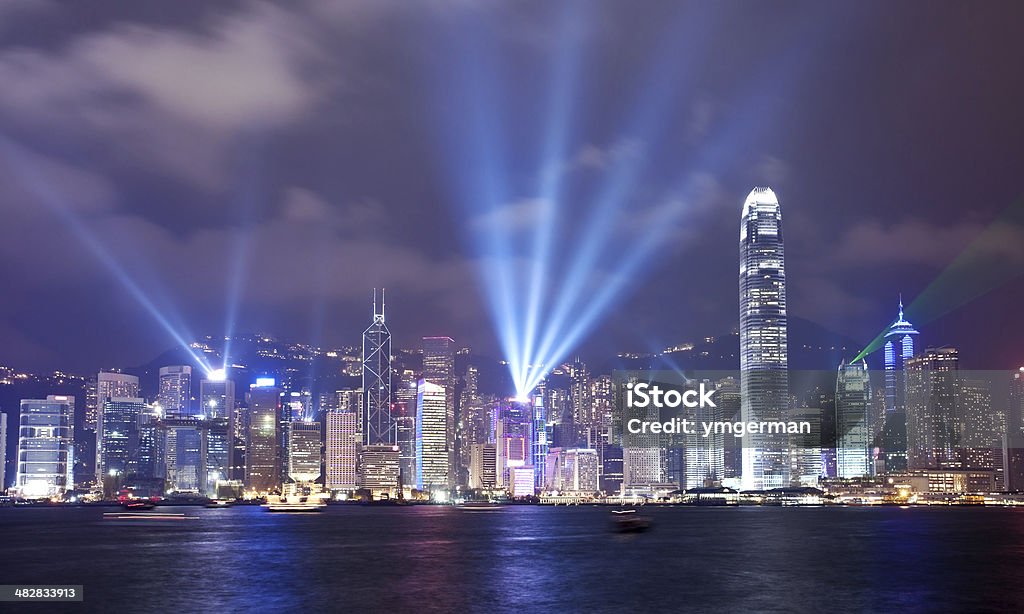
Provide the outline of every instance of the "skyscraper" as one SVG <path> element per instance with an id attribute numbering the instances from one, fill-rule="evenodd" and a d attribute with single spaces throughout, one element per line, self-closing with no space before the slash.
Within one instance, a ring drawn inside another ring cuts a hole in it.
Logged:
<path id="1" fill-rule="evenodd" d="M 281 484 L 282 468 L 281 437 L 281 417 L 282 413 L 280 399 L 281 389 L 267 381 L 267 385 L 253 384 L 247 394 L 248 414 L 246 437 L 246 460 L 245 483 L 246 488 L 257 493 L 264 493 L 279 489 Z"/>
<path id="2" fill-rule="evenodd" d="M 958 468 L 960 465 L 956 449 L 963 430 L 957 408 L 959 363 L 957 350 L 953 348 L 929 348 L 919 355 L 906 361 L 907 462 L 910 470 L 942 468 Z"/>
<path id="3" fill-rule="evenodd" d="M 871 449 L 870 428 L 868 422 L 868 413 L 871 397 L 870 379 L 866 363 L 862 360 L 848 364 L 844 361 L 839 367 L 836 386 L 836 450 L 837 476 L 841 478 L 853 478 L 871 475 L 873 467 Z"/>
<path id="4" fill-rule="evenodd" d="M 359 471 L 360 487 L 369 491 L 372 497 L 376 499 L 390 499 L 398 496 L 399 468 L 399 451 L 397 445 L 386 445 L 382 444 L 362 446 L 360 450 Z"/>
<path id="5" fill-rule="evenodd" d="M 96 469 L 97 483 L 101 483 L 103 474 L 101 469 L 103 452 L 102 447 L 103 411 L 104 403 L 111 398 L 140 398 L 139 377 L 115 372 L 101 372 L 97 375 L 95 398 L 96 407 L 95 416 L 96 459 L 94 465 Z M 89 422 L 87 413 L 87 424 Z"/>
<path id="6" fill-rule="evenodd" d="M 159 390 L 157 399 L 162 408 L 166 417 L 171 418 L 182 418 L 190 416 L 191 390 L 191 366 L 183 365 L 161 367 L 159 371 Z"/>
<path id="7" fill-rule="evenodd" d="M 747 197 L 742 210 L 739 241 L 740 255 L 739 279 L 740 327 L 741 411 L 743 421 L 776 421 L 784 419 L 788 403 L 787 317 L 782 217 L 778 198 L 769 187 L 756 187 Z M 742 455 L 742 484 L 745 489 L 765 489 L 787 486 L 789 482 L 789 466 L 786 442 L 776 436 L 758 433 L 744 435 Z"/>
<path id="8" fill-rule="evenodd" d="M 532 459 L 531 451 L 532 437 L 532 408 L 530 402 L 510 401 L 499 404 L 495 411 L 495 437 L 497 448 L 496 470 L 498 486 L 503 486 L 511 491 L 512 481 L 511 469 L 530 466 Z"/>
<path id="9" fill-rule="evenodd" d="M 207 445 L 205 491 L 211 496 L 216 496 L 217 482 L 231 479 L 232 468 L 235 464 L 236 401 L 234 381 L 220 377 L 210 377 L 200 381 L 200 401 L 199 414 L 206 419 L 206 429 Z"/>
<path id="10" fill-rule="evenodd" d="M 363 405 L 364 417 L 361 425 L 364 445 L 387 445 L 396 443 L 395 431 L 390 412 L 391 396 L 391 335 L 385 323 L 384 296 L 382 289 L 380 308 L 378 312 L 376 289 L 374 293 L 373 322 L 363 333 L 362 346 L 362 387 L 365 397 Z"/>
<path id="11" fill-rule="evenodd" d="M 138 449 L 138 428 L 140 416 L 145 411 L 145 400 L 140 398 L 107 397 L 102 406 L 102 422 L 101 443 L 103 452 L 99 469 L 100 474 L 120 483 L 137 472 Z M 108 491 L 108 495 L 115 494 Z"/>
<path id="12" fill-rule="evenodd" d="M 318 479 L 321 474 L 321 431 L 319 422 L 305 421 L 294 421 L 289 425 L 288 438 L 288 477 L 295 482 L 311 482 Z"/>
<path id="13" fill-rule="evenodd" d="M 881 454 L 885 470 L 890 472 L 907 470 L 907 422 L 905 362 L 914 356 L 914 337 L 919 334 L 904 316 L 902 299 L 900 299 L 897 319 L 890 325 L 885 334 L 884 357 L 885 379 L 885 408 L 881 439 Z"/>
<path id="14" fill-rule="evenodd" d="M 198 493 L 207 487 L 208 480 L 207 459 L 208 430 L 202 421 L 193 417 L 182 417 L 180 418 L 166 418 L 160 422 L 165 434 L 164 453 L 166 478 L 169 489 L 178 492 Z"/>
<path id="15" fill-rule="evenodd" d="M 478 443 L 472 445 L 469 478 L 469 488 L 474 489 L 491 489 L 497 485 L 497 451 L 494 443 Z"/>
<path id="16" fill-rule="evenodd" d="M 73 486 L 73 459 L 72 450 L 74 435 L 73 413 L 74 397 L 51 395 L 43 400 L 22 400 L 20 406 L 16 490 L 23 498 L 47 498 L 60 497 Z"/>
<path id="17" fill-rule="evenodd" d="M 396 441 L 400 454 L 400 478 L 403 486 L 415 485 L 417 473 L 417 449 L 416 404 L 414 400 L 412 407 L 405 401 L 400 401 L 392 404 L 392 414 L 396 430 Z"/>
<path id="18" fill-rule="evenodd" d="M 357 472 L 358 450 L 357 413 L 339 410 L 327 413 L 326 454 L 326 479 L 325 484 L 327 490 L 337 492 L 346 492 L 358 488 Z"/>
<path id="19" fill-rule="evenodd" d="M 1004 446 L 1007 488 L 1011 490 L 1024 490 L 1024 367 L 1020 367 L 1017 371 L 1011 372 L 1010 377 L 1009 408 L 1006 414 L 1006 430 Z"/>
<path id="20" fill-rule="evenodd" d="M 200 405 L 199 414 L 208 418 L 221 418 L 232 419 L 235 405 L 235 382 L 228 379 L 203 379 L 200 383 Z"/>
<path id="21" fill-rule="evenodd" d="M 456 444 L 455 387 L 455 372 L 454 359 L 455 355 L 454 340 L 446 335 L 436 337 L 426 337 L 422 338 L 423 350 L 423 370 L 422 379 L 443 387 L 445 394 L 445 422 L 447 453 L 449 457 L 448 466 L 452 468 L 456 466 Z M 451 470 L 448 475 L 449 486 L 454 486 L 455 472 Z"/>
<path id="22" fill-rule="evenodd" d="M 445 387 L 423 379 L 419 381 L 417 398 L 416 429 L 416 487 L 421 490 L 431 490 L 449 487 L 450 463 L 447 426 L 447 391 Z"/>

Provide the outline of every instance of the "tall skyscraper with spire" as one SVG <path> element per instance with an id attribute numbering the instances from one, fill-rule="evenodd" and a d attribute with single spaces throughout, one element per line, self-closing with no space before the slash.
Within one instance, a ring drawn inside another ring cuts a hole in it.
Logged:
<path id="1" fill-rule="evenodd" d="M 907 428 L 905 363 L 914 356 L 914 337 L 919 334 L 910 322 L 905 319 L 902 299 L 900 296 L 898 316 L 885 333 L 884 358 L 885 382 L 885 422 L 882 433 L 881 457 L 886 471 L 903 471 L 907 469 Z"/>
<path id="2" fill-rule="evenodd" d="M 380 302 L 378 311 L 377 292 L 375 288 L 373 306 L 373 323 L 363 332 L 362 347 L 362 389 L 364 397 L 361 429 L 363 445 L 396 444 L 396 434 L 390 411 L 391 401 L 391 334 L 385 322 L 384 290 L 381 290 Z"/>
<path id="3" fill-rule="evenodd" d="M 740 251 L 739 284 L 740 324 L 741 413 L 743 421 L 776 421 L 784 419 L 788 405 L 788 388 L 787 321 L 783 232 L 781 210 L 776 194 L 769 187 L 756 187 L 748 194 L 742 209 L 739 243 Z M 770 434 L 751 433 L 744 436 L 742 455 L 742 485 L 744 489 L 765 489 L 789 486 L 788 446 L 786 440 Z"/>

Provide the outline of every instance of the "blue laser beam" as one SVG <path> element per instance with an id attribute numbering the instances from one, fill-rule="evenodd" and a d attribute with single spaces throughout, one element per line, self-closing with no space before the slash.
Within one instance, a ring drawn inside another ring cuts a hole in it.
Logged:
<path id="1" fill-rule="evenodd" d="M 105 248 L 103 244 L 70 209 L 52 187 L 40 176 L 38 172 L 18 151 L 16 146 L 5 137 L 0 136 L 0 151 L 28 190 L 62 222 L 66 225 L 88 250 L 124 288 L 128 293 L 189 355 L 207 374 L 213 370 L 205 359 L 194 351 L 186 339 L 156 305 L 112 254 Z"/>

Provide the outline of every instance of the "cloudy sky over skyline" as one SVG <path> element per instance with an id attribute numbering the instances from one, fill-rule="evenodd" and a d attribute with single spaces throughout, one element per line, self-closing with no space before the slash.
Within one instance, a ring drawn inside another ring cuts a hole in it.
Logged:
<path id="1" fill-rule="evenodd" d="M 147 3 L 0 0 L 0 280 L 0 363 L 41 370 L 139 364 L 174 343 L 139 301 L 140 296 L 184 336 L 221 333 L 235 312 L 235 328 L 326 345 L 354 345 L 367 322 L 372 287 L 388 287 L 391 328 L 398 346 L 412 346 L 422 334 L 447 334 L 497 357 L 499 350 L 485 290 L 493 282 L 497 257 L 520 282 L 533 269 L 529 254 L 538 227 L 552 230 L 544 312 L 551 311 L 564 287 L 578 287 L 566 303 L 574 314 L 607 295 L 581 345 L 597 351 L 655 349 L 736 327 L 737 230 L 742 200 L 753 185 L 771 184 L 783 203 L 790 312 L 865 343 L 893 316 L 898 292 L 910 303 L 968 249 L 984 252 L 970 266 L 999 261 L 986 288 L 939 287 L 918 309 L 931 343 L 961 344 L 969 356 L 993 353 L 985 367 L 1007 367 L 1021 360 L 1024 334 L 1014 316 L 1024 299 L 1024 230 L 1004 213 L 1020 196 L 1024 151 L 1021 9 L 1011 3 L 943 3 L 929 8 L 883 3 L 739 3 L 491 2 L 486 0 L 241 2 Z M 574 277 L 573 259 L 584 261 L 585 276 Z M 622 266 L 636 251 L 635 268 Z"/>

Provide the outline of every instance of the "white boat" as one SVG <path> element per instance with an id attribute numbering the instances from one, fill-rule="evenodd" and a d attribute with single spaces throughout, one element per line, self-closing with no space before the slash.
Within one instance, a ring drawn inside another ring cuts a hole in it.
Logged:
<path id="1" fill-rule="evenodd" d="M 324 494 L 317 491 L 315 487 L 305 487 L 292 483 L 284 485 L 284 492 L 280 495 L 268 495 L 266 503 L 262 506 L 273 512 L 320 512 L 326 505 L 323 500 Z"/>

